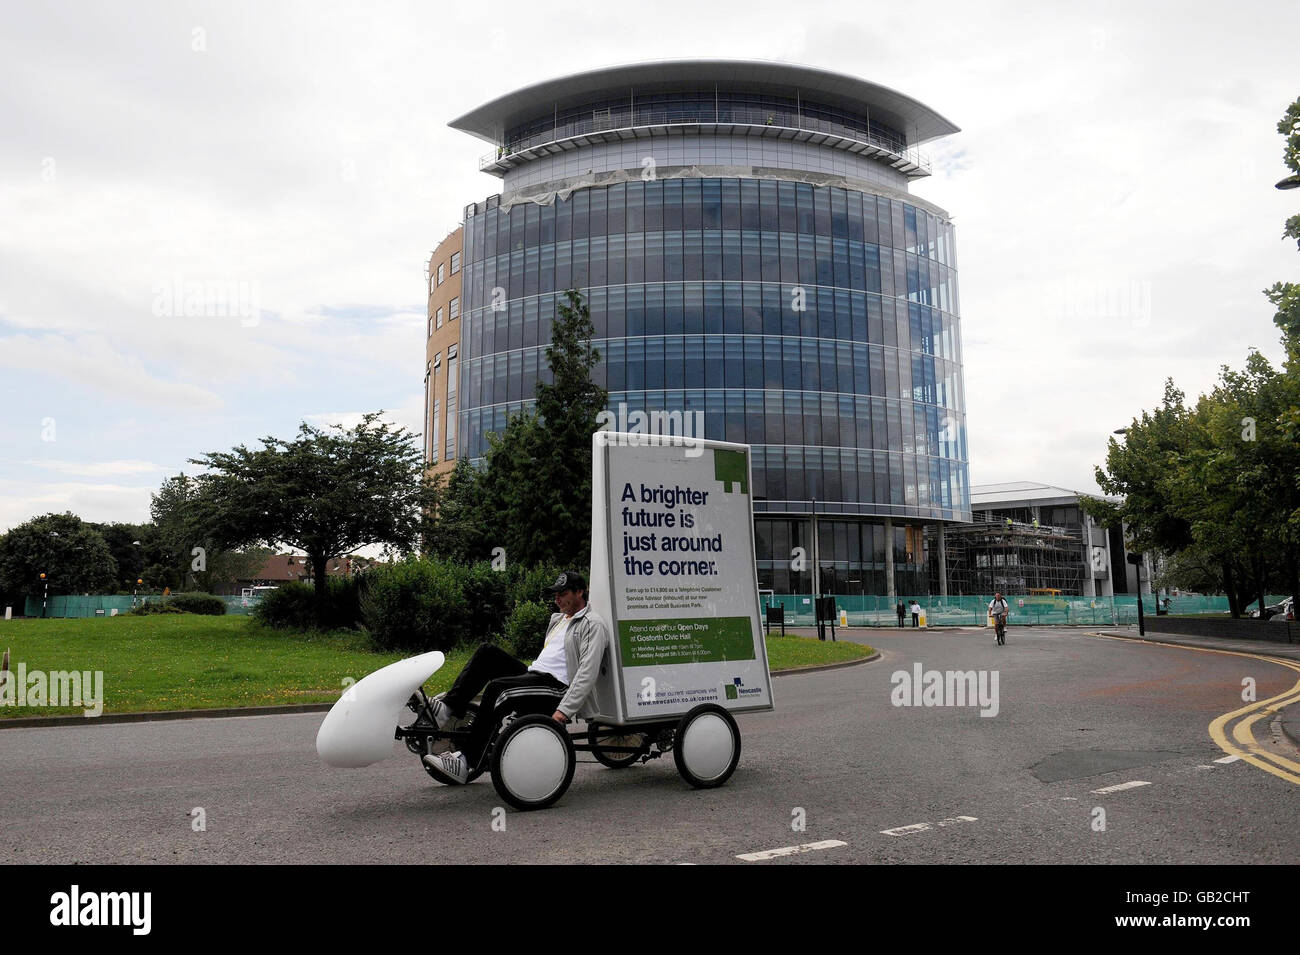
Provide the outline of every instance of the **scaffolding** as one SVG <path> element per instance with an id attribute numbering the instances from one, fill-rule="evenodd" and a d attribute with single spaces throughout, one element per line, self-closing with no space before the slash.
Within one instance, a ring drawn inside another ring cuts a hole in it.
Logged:
<path id="1" fill-rule="evenodd" d="M 946 526 L 945 535 L 948 592 L 953 595 L 1002 593 L 1025 594 L 1037 589 L 1058 590 L 1062 596 L 1081 596 L 1085 570 L 1083 544 L 1081 534 L 1071 529 L 1016 522 L 1003 518 Z"/>

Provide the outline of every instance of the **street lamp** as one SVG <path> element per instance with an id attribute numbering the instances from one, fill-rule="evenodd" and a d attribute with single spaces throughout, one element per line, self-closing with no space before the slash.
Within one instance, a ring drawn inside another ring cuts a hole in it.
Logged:
<path id="1" fill-rule="evenodd" d="M 1282 190 L 1287 190 L 1300 188 L 1300 174 L 1293 174 L 1275 184 L 1275 188 Z"/>
<path id="2" fill-rule="evenodd" d="M 48 598 L 48 581 L 47 574 L 43 572 L 39 575 L 44 587 L 41 618 L 44 619 L 46 616 L 46 609 Z"/>

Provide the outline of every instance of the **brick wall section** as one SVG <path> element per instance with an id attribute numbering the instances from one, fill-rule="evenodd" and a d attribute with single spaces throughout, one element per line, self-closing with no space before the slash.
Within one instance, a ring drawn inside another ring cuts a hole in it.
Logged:
<path id="1" fill-rule="evenodd" d="M 1300 642 L 1300 630 L 1295 622 L 1261 621 L 1257 619 L 1233 619 L 1226 616 L 1223 620 L 1169 616 L 1157 616 L 1146 614 L 1145 619 L 1145 628 L 1148 632 L 1181 634 L 1193 636 L 1205 636 L 1287 643 Z"/>

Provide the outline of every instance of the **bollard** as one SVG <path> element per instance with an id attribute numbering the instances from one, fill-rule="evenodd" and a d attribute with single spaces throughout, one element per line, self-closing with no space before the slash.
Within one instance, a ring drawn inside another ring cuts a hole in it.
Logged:
<path id="1" fill-rule="evenodd" d="M 12 620 L 12 606 L 6 606 L 5 611 L 5 620 Z"/>

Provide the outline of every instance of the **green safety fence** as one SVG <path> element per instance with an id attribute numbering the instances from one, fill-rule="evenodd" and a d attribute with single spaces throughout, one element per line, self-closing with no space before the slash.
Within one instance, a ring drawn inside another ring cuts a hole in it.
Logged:
<path id="1" fill-rule="evenodd" d="M 837 613 L 843 610 L 849 626 L 898 627 L 896 604 L 901 600 L 907 609 L 914 600 L 925 612 L 927 626 L 987 626 L 987 606 L 994 597 L 990 594 L 975 596 L 906 595 L 893 598 L 882 596 L 834 596 Z M 1016 625 L 1135 625 L 1137 620 L 1137 595 L 1096 597 L 1022 595 L 1003 595 L 1010 606 L 1008 624 Z M 784 607 L 786 626 L 815 626 L 813 595 L 800 594 L 764 595 L 762 605 Z M 1227 597 L 1186 596 L 1159 598 L 1162 605 L 1168 598 L 1170 615 L 1216 613 L 1229 614 Z M 1144 614 L 1155 616 L 1156 596 L 1142 595 Z M 1266 597 L 1267 605 L 1279 603 L 1283 597 Z M 905 626 L 911 626 L 910 611 L 904 615 Z"/>
<path id="2" fill-rule="evenodd" d="M 42 598 L 27 596 L 23 613 L 28 617 L 69 618 L 108 617 L 128 613 L 136 604 L 153 601 L 167 601 L 167 597 L 157 595 L 139 596 L 120 596 L 68 595 L 70 596 L 50 596 L 42 615 Z M 220 598 L 226 605 L 226 614 L 249 614 L 259 599 L 236 596 L 221 596 Z"/>

